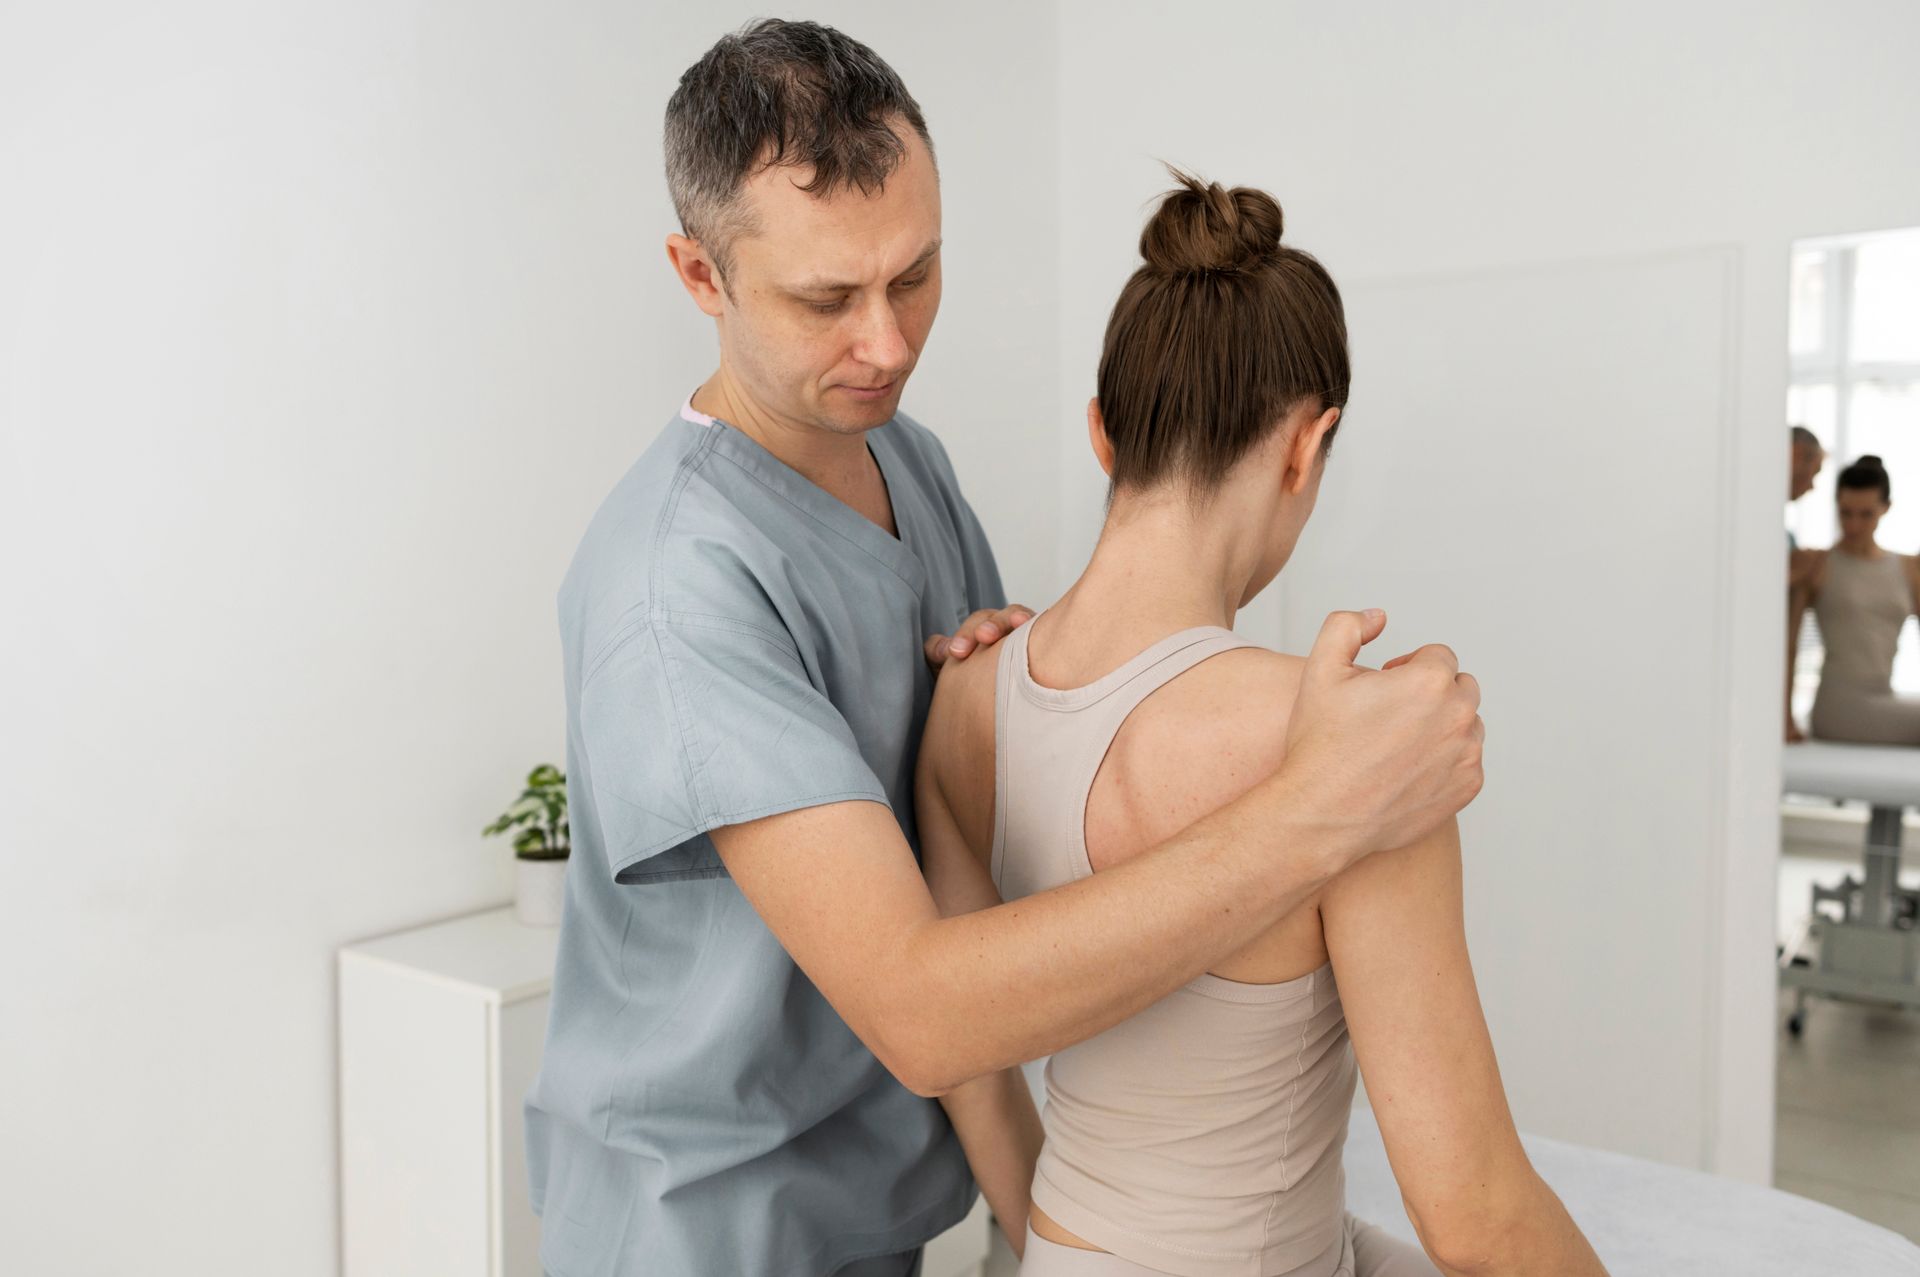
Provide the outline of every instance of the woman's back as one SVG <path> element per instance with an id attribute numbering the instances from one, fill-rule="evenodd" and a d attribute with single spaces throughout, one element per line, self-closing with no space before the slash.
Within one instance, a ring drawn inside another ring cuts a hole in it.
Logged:
<path id="1" fill-rule="evenodd" d="M 1032 1188 L 1036 1210 L 1077 1238 L 1158 1270 L 1195 1277 L 1249 1273 L 1333 1274 L 1345 1249 L 1341 1153 L 1356 1074 L 1340 1001 L 1311 910 L 1303 910 L 1255 947 L 1296 953 L 1242 953 L 1229 968 L 1258 982 L 1206 973 L 1129 1020 L 1052 1056 L 1047 1071 L 1046 1139 Z M 1032 622 L 1003 642 L 995 684 L 993 878 L 1006 900 L 1057 887 L 1122 861 L 1193 817 L 1229 799 L 1206 791 L 1230 787 L 1236 763 L 1258 780 L 1260 761 L 1219 749 L 1220 714 L 1206 712 L 1221 691 L 1242 685 L 1228 703 L 1252 708 L 1273 691 L 1254 671 L 1277 660 L 1217 626 L 1173 633 L 1093 681 L 1063 691 L 1035 681 L 1027 661 Z M 1275 982 L 1267 978 L 1277 956 L 1282 964 L 1318 958 L 1306 973 Z M 1181 737 L 1207 726 L 1214 749 Z"/>
<path id="2" fill-rule="evenodd" d="M 1512 1125 L 1465 949 L 1458 826 L 1451 822 L 1407 847 L 1373 853 L 1214 970 L 1118 1025 L 1053 1055 L 1023 1276 L 1159 1273 L 1434 1277 L 1428 1256 L 1344 1212 L 1340 1157 L 1358 1062 L 1413 1222 L 1429 1255 L 1491 1272 L 1602 1271 L 1557 1200 L 1532 1172 Z M 1179 624 L 1148 621 L 1117 603 L 1089 608 L 1065 600 L 1004 640 L 994 661 L 970 661 L 942 672 L 923 750 L 921 802 L 934 802 L 1007 900 L 1092 873 L 1125 872 L 1161 839 L 1229 802 L 1279 766 L 1305 661 L 1247 645 L 1216 625 L 1151 639 Z"/>

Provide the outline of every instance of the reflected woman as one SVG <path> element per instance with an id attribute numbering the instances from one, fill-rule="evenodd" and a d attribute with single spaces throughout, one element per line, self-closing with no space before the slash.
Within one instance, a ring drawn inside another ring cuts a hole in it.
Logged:
<path id="1" fill-rule="evenodd" d="M 1890 506 L 1890 478 L 1880 458 L 1867 453 L 1838 475 L 1836 500 L 1841 539 L 1829 550 L 1814 552 L 1806 572 L 1790 588 L 1788 673 L 1797 654 L 1797 636 L 1809 605 L 1818 618 L 1825 654 L 1818 690 L 1808 722 L 1812 737 L 1833 741 L 1890 745 L 1920 745 L 1920 696 L 1896 694 L 1890 684 L 1898 637 L 1908 617 L 1920 610 L 1920 557 L 1890 552 L 1877 544 L 1874 532 Z M 1787 739 L 1800 739 L 1789 712 Z"/>

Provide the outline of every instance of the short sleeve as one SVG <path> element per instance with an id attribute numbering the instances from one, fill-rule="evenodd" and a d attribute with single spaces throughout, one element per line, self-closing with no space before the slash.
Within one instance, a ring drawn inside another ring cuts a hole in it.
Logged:
<path id="1" fill-rule="evenodd" d="M 656 618 L 628 637 L 591 672 L 581 690 L 580 723 L 595 805 L 612 873 L 623 881 L 719 873 L 719 860 L 705 834 L 717 828 L 791 810 L 849 800 L 888 801 L 885 789 L 859 751 L 851 729 L 823 692 L 811 684 L 789 638 L 746 622 L 675 614 L 672 619 Z"/>

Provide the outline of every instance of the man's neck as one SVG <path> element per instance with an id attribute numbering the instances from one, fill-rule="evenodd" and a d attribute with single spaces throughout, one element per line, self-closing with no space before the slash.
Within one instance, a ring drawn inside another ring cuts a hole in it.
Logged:
<path id="1" fill-rule="evenodd" d="M 884 479 L 862 432 L 844 434 L 791 420 L 762 406 L 729 374 L 724 364 L 691 395 L 690 406 L 739 430 L 791 469 L 890 533 L 898 536 Z"/>

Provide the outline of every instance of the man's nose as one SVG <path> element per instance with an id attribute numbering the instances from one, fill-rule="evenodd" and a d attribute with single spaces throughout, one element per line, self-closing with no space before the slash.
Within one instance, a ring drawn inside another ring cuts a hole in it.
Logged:
<path id="1" fill-rule="evenodd" d="M 911 354 L 890 298 L 884 298 L 866 307 L 861 317 L 861 327 L 853 354 L 861 361 L 888 373 L 903 371 L 910 361 Z"/>

